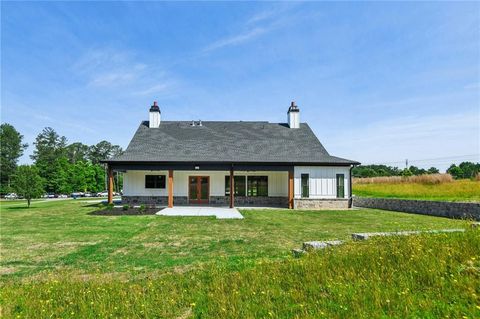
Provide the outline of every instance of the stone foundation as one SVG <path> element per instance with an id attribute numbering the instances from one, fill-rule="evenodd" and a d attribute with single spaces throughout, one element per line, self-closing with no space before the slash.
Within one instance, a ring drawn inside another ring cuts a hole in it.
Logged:
<path id="1" fill-rule="evenodd" d="M 234 206 L 245 207 L 249 206 L 256 207 L 288 207 L 288 197 L 256 197 L 238 196 L 234 196 Z M 216 205 L 223 205 L 228 206 L 230 202 L 230 196 L 211 196 L 209 204 Z"/>
<path id="2" fill-rule="evenodd" d="M 142 205 L 167 206 L 168 204 L 168 196 L 122 196 L 122 204 L 131 205 L 133 206 L 138 205 Z M 185 196 L 174 196 L 174 205 L 176 204 L 180 205 L 184 205 L 188 204 L 188 198 Z"/>
<path id="3" fill-rule="evenodd" d="M 297 209 L 345 209 L 349 208 L 349 199 L 320 199 L 304 198 L 299 199 L 294 199 L 294 208 Z"/>
<path id="4" fill-rule="evenodd" d="M 235 196 L 235 206 L 273 207 L 288 207 L 288 197 L 257 197 Z M 122 204 L 133 205 L 142 205 L 168 206 L 168 196 L 122 196 Z M 208 205 L 228 206 L 230 202 L 229 196 L 210 196 Z M 188 196 L 174 196 L 174 205 L 189 205 Z"/>
<path id="5" fill-rule="evenodd" d="M 349 199 L 319 199 L 303 198 L 301 199 L 294 199 L 294 209 L 344 209 L 349 208 Z M 288 197 L 257 197 L 235 196 L 234 201 L 235 201 L 234 205 L 237 207 L 277 207 L 288 208 Z M 164 206 L 168 205 L 168 196 L 122 196 L 122 204 L 132 205 L 133 206 L 137 205 Z M 210 196 L 208 205 L 221 206 L 228 206 L 230 200 L 229 196 Z M 189 205 L 188 196 L 174 196 L 174 205 Z"/>

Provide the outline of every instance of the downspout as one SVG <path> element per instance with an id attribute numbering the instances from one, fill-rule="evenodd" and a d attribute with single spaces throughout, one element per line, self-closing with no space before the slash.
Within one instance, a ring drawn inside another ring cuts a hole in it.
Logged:
<path id="1" fill-rule="evenodd" d="M 350 165 L 349 176 L 349 199 L 348 208 L 352 208 L 353 204 L 352 184 L 352 170 L 354 166 L 353 164 L 351 167 Z"/>

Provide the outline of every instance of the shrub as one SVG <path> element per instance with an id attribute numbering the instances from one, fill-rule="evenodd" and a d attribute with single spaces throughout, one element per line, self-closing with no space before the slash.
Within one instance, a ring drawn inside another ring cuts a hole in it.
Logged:
<path id="1" fill-rule="evenodd" d="M 129 209 L 129 205 L 123 205 L 122 209 L 125 211 L 127 211 Z"/>
<path id="2" fill-rule="evenodd" d="M 140 212 L 144 212 L 146 209 L 145 205 L 141 204 L 143 205 L 140 205 L 139 210 Z"/>
<path id="3" fill-rule="evenodd" d="M 114 204 L 110 203 L 108 204 L 107 205 L 107 209 L 111 210 L 112 209 L 114 208 Z"/>

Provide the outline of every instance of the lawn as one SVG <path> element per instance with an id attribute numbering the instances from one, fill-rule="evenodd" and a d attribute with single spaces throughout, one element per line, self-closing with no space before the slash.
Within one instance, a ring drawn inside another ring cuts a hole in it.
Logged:
<path id="1" fill-rule="evenodd" d="M 354 232 L 452 228 L 465 227 L 465 222 L 434 217 L 367 209 L 336 211 L 244 210 L 245 220 L 218 220 L 208 217 L 128 216 L 96 216 L 88 214 L 98 209 L 96 205 L 85 201 L 68 200 L 33 204 L 29 210 L 20 205 L 1 203 L 1 255 L 2 290 L 0 299 L 5 317 L 124 317 L 141 318 L 164 317 L 202 318 L 325 317 L 365 316 L 369 313 L 388 317 L 394 313 L 405 314 L 406 310 L 415 308 L 417 317 L 434 317 L 438 314 L 446 315 L 471 314 L 479 303 L 475 296 L 479 295 L 477 260 L 470 260 L 480 252 L 478 233 L 420 236 L 412 249 L 404 240 L 386 239 L 375 244 L 351 243 L 339 248 L 338 253 L 293 259 L 289 250 L 300 247 L 305 240 L 346 239 Z M 464 277 L 459 273 L 466 262 L 473 262 L 476 270 Z M 442 294 L 442 289 L 453 297 L 457 303 L 441 305 L 449 295 Z M 397 295 L 409 288 L 411 296 Z M 435 282 L 444 276 L 445 282 Z"/>
<path id="2" fill-rule="evenodd" d="M 30 276 L 46 270 L 70 270 L 80 273 L 89 273 L 93 268 L 105 273 L 137 272 L 164 269 L 183 269 L 214 260 L 221 260 L 234 266 L 263 258 L 276 259 L 288 256 L 291 249 L 299 247 L 304 240 L 347 239 L 352 232 L 445 228 L 458 226 L 458 221 L 433 217 L 367 209 L 346 211 L 242 210 L 245 220 L 218 220 L 212 217 L 123 216 L 94 216 L 87 214 L 98 209 L 95 204 L 84 201 L 67 200 L 48 203 L 34 203 L 30 209 L 18 204 L 2 205 L 2 217 L 0 223 L 2 234 L 1 242 L 2 248 L 1 272 L 9 276 L 19 277 Z"/>
<path id="3" fill-rule="evenodd" d="M 416 183 L 391 183 L 353 184 L 353 195 L 368 197 L 393 198 L 427 200 L 454 201 L 464 201 L 468 202 L 475 201 L 480 201 L 480 181 L 466 180 L 456 180 L 452 182 L 431 185 Z"/>

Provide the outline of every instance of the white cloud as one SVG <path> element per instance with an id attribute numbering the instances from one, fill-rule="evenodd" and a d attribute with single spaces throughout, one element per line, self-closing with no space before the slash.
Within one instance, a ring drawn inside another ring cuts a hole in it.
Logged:
<path id="1" fill-rule="evenodd" d="M 290 21 L 295 19 L 282 19 L 281 16 L 287 11 L 298 4 L 293 5 L 287 5 L 277 6 L 265 11 L 258 12 L 245 21 L 242 28 L 243 30 L 237 33 L 215 41 L 203 49 L 203 52 L 209 52 L 229 46 L 234 46 L 242 44 L 268 33 L 284 25 Z"/>
<path id="2" fill-rule="evenodd" d="M 464 87 L 466 89 L 480 89 L 480 82 L 476 83 L 473 83 L 469 84 Z"/>
<path id="3" fill-rule="evenodd" d="M 456 156 L 477 154 L 477 161 L 480 150 L 480 116 L 478 112 L 469 112 L 471 113 L 435 115 L 420 117 L 409 117 L 397 118 L 374 123 L 366 126 L 347 130 L 329 141 L 327 149 L 333 154 L 358 160 L 365 164 L 372 163 L 400 163 L 408 158 L 411 163 L 415 163 L 415 160 L 432 159 L 431 161 L 423 161 L 417 163 L 426 166 L 437 166 L 443 170 L 454 160 L 434 160 L 438 158 L 443 157 L 451 158 Z"/>
<path id="4" fill-rule="evenodd" d="M 204 52 L 212 51 L 218 49 L 228 46 L 237 45 L 246 42 L 259 36 L 269 31 L 269 29 L 258 27 L 247 31 L 240 34 L 234 35 L 217 41 L 211 44 L 204 49 Z"/>
<path id="5" fill-rule="evenodd" d="M 131 52 L 116 50 L 109 48 L 102 48 L 104 49 L 89 50 L 82 56 L 78 60 L 72 67 L 72 71 L 85 81 L 86 89 L 94 89 L 98 88 L 118 91 L 118 95 L 156 95 L 160 93 L 164 93 L 168 89 L 173 90 L 173 77 L 161 69 L 161 66 L 151 63 L 146 63 L 142 61 L 138 61 Z"/>
<path id="6" fill-rule="evenodd" d="M 156 93 L 158 94 L 165 91 L 169 88 L 170 88 L 170 85 L 166 83 L 160 83 L 149 87 L 146 89 L 134 92 L 136 93 L 134 94 L 141 95 L 150 95 Z"/>

